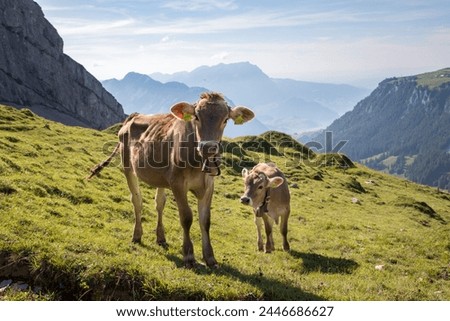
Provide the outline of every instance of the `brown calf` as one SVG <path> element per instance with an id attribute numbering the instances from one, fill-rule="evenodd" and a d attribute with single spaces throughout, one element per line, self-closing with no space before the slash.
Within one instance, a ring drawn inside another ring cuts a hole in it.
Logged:
<path id="1" fill-rule="evenodd" d="M 252 206 L 255 214 L 255 223 L 257 227 L 257 244 L 260 251 L 264 250 L 263 241 L 261 233 L 262 225 L 264 224 L 267 239 L 264 252 L 269 253 L 275 249 L 274 244 L 272 230 L 274 221 L 277 225 L 281 218 L 280 229 L 283 239 L 283 249 L 286 251 L 291 250 L 287 239 L 288 225 L 288 220 L 290 213 L 290 195 L 287 182 L 282 172 L 272 163 L 259 163 L 250 171 L 244 168 L 242 174 L 244 181 L 245 190 L 244 195 L 240 198 L 242 204 L 248 205 Z"/>

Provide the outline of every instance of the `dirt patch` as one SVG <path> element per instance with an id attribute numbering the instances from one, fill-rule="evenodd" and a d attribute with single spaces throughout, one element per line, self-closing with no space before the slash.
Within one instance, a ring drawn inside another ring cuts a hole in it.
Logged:
<path id="1" fill-rule="evenodd" d="M 353 192 L 360 194 L 362 193 L 366 193 L 366 191 L 362 185 L 353 177 L 351 177 L 348 179 L 343 183 L 342 184 L 345 188 Z"/>
<path id="2" fill-rule="evenodd" d="M 31 287 L 40 287 L 42 293 L 50 293 L 55 294 L 57 300 L 138 300 L 159 299 L 149 296 L 144 290 L 144 277 L 138 274 L 130 276 L 129 272 L 118 269 L 91 275 L 85 279 L 81 276 L 86 272 L 87 267 L 80 264 L 73 264 L 65 267 L 67 271 L 51 263 L 50 260 L 42 259 L 38 263 L 31 264 L 32 259 L 30 255 L 21 255 L 9 252 L 0 252 L 0 280 L 9 279 L 15 282 L 22 282 L 27 284 Z M 163 288 L 161 284 L 155 284 L 156 287 Z"/>
<path id="3" fill-rule="evenodd" d="M 0 194 L 10 195 L 15 193 L 18 191 L 15 188 L 8 184 L 1 182 L 0 183 Z"/>

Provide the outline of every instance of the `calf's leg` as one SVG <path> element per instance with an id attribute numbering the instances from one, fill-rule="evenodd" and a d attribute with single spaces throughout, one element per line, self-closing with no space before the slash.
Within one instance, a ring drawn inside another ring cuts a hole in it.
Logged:
<path id="1" fill-rule="evenodd" d="M 262 227 L 264 223 L 262 217 L 256 217 L 255 215 L 255 222 L 257 229 L 257 244 L 259 252 L 264 250 L 264 246 L 262 236 Z"/>
<path id="2" fill-rule="evenodd" d="M 285 215 L 281 215 L 280 231 L 283 239 L 283 248 L 285 251 L 289 251 L 290 250 L 290 246 L 287 239 L 288 227 L 289 210 Z"/>
<path id="3" fill-rule="evenodd" d="M 273 224 L 274 222 L 272 218 L 266 214 L 264 214 L 263 217 L 263 219 L 265 227 L 266 236 L 267 240 L 266 241 L 266 246 L 265 251 L 266 253 L 270 253 L 275 249 L 274 245 L 273 236 L 272 230 L 273 232 Z"/>

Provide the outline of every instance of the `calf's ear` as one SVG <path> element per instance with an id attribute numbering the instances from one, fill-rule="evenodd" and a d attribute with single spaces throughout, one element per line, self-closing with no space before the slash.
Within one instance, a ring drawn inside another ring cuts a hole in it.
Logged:
<path id="1" fill-rule="evenodd" d="M 284 181 L 284 179 L 283 178 L 279 176 L 275 176 L 275 177 L 269 179 L 269 187 L 271 188 L 275 188 L 280 186 Z"/>
<path id="2" fill-rule="evenodd" d="M 233 119 L 235 124 L 238 125 L 242 124 L 249 121 L 254 118 L 255 114 L 249 109 L 245 107 L 241 106 L 237 107 L 235 107 L 231 109 L 230 114 L 230 118 L 232 118 Z"/>
<path id="3" fill-rule="evenodd" d="M 248 175 L 248 170 L 245 168 L 244 167 L 241 173 L 243 178 L 246 178 Z"/>
<path id="4" fill-rule="evenodd" d="M 186 102 L 179 102 L 174 105 L 170 108 L 171 112 L 176 118 L 187 121 L 190 121 L 195 113 L 195 107 L 192 105 Z"/>

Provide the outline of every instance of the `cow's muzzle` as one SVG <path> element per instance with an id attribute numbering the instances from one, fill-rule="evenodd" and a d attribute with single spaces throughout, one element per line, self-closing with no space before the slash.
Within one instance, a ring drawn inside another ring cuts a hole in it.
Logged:
<path id="1" fill-rule="evenodd" d="M 219 154 L 220 148 L 220 143 L 217 141 L 199 141 L 198 144 L 197 149 L 200 154 L 202 157 L 207 158 L 214 156 L 218 154 Z"/>
<path id="2" fill-rule="evenodd" d="M 199 141 L 197 149 L 202 158 L 202 166 L 201 171 L 209 174 L 213 176 L 218 176 L 221 174 L 220 167 L 220 143 L 216 141 Z"/>

